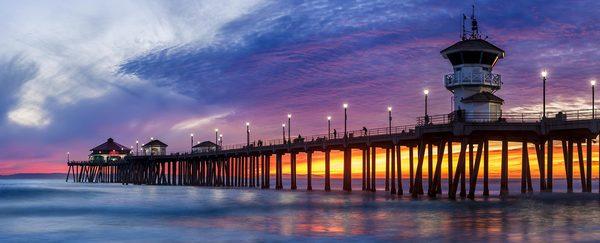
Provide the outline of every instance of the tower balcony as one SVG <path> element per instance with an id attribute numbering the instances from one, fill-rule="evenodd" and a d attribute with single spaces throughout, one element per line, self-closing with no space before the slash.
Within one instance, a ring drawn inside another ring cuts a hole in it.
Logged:
<path id="1" fill-rule="evenodd" d="M 460 72 L 458 73 L 449 74 L 445 75 L 444 80 L 446 88 L 450 89 L 456 86 L 467 85 L 465 86 L 483 85 L 490 86 L 494 89 L 499 89 L 502 84 L 501 75 L 497 74 L 489 73 L 475 73 L 465 74 Z"/>

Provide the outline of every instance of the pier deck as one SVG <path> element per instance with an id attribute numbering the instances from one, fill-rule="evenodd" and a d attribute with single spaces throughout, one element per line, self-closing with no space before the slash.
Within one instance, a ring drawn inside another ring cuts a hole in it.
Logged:
<path id="1" fill-rule="evenodd" d="M 443 159 L 446 155 L 449 197 L 455 198 L 458 190 L 461 197 L 474 197 L 479 170 L 483 166 L 483 196 L 489 195 L 488 178 L 489 156 L 489 141 L 501 141 L 501 195 L 508 195 L 508 142 L 522 142 L 521 193 L 533 191 L 528 146 L 534 144 L 540 178 L 540 191 L 553 191 L 553 150 L 556 144 L 562 145 L 568 190 L 573 191 L 574 148 L 578 149 L 579 165 L 583 192 L 592 192 L 592 151 L 593 141 L 600 133 L 600 119 L 593 117 L 591 110 L 556 113 L 544 118 L 539 114 L 507 114 L 497 121 L 489 122 L 466 122 L 452 114 L 417 118 L 417 125 L 380 128 L 368 130 L 351 131 L 339 138 L 333 138 L 331 134 L 317 135 L 291 141 L 281 139 L 249 144 L 225 146 L 221 150 L 202 153 L 181 153 L 159 156 L 128 156 L 120 162 L 68 162 L 68 181 L 70 176 L 75 182 L 104 182 L 111 183 L 161 185 L 184 185 L 271 188 L 271 158 L 275 157 L 275 189 L 283 189 L 282 157 L 289 153 L 291 170 L 290 177 L 292 191 L 297 189 L 296 156 L 300 153 L 306 153 L 307 163 L 307 189 L 312 191 L 312 153 L 317 152 L 325 153 L 325 190 L 331 190 L 330 161 L 331 150 L 344 151 L 343 190 L 352 191 L 351 150 L 362 150 L 362 190 L 375 191 L 376 169 L 375 153 L 377 148 L 386 150 L 385 190 L 393 194 L 403 194 L 401 158 L 402 148 L 409 150 L 410 180 L 407 191 L 415 197 L 424 193 L 422 180 L 427 179 L 427 194 L 432 197 L 441 194 L 441 173 Z M 451 155 L 453 145 L 461 144 L 456 165 Z M 428 175 L 422 174 L 426 162 Z M 433 156 L 434 147 L 438 152 Z"/>

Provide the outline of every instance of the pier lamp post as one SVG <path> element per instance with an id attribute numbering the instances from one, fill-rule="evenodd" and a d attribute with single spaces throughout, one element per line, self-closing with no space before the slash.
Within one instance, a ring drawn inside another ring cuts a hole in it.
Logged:
<path id="1" fill-rule="evenodd" d="M 219 141 L 218 138 L 218 131 L 219 131 L 217 127 L 215 130 L 215 144 L 218 145 L 219 144 L 218 141 Z"/>
<path id="2" fill-rule="evenodd" d="M 327 116 L 328 126 L 328 139 L 331 139 L 331 121 L 332 117 L 331 116 Z"/>
<path id="3" fill-rule="evenodd" d="M 595 88 L 596 80 L 591 80 L 590 82 L 592 89 L 592 119 L 595 119 Z"/>
<path id="4" fill-rule="evenodd" d="M 428 89 L 424 89 L 423 92 L 425 97 L 424 110 L 424 114 L 425 124 L 427 124 L 429 123 L 428 110 L 428 97 L 429 91 Z"/>
<path id="5" fill-rule="evenodd" d="M 247 140 L 247 145 L 249 148 L 250 143 L 249 143 L 250 129 L 249 130 L 250 123 L 248 122 L 246 122 L 246 126 Z"/>
<path id="6" fill-rule="evenodd" d="M 191 154 L 193 151 L 194 142 L 193 144 L 194 140 L 194 138 L 193 140 L 194 134 L 192 133 L 190 133 L 191 142 L 190 145 L 191 146 L 190 148 Z"/>
<path id="7" fill-rule="evenodd" d="M 136 140 L 136 156 L 140 155 L 139 154 L 139 140 Z"/>
<path id="8" fill-rule="evenodd" d="M 287 114 L 288 120 L 288 143 L 291 143 L 291 116 L 292 116 L 291 114 Z"/>
<path id="9" fill-rule="evenodd" d="M 68 152 L 66 153 L 67 157 L 67 162 L 71 161 L 70 160 L 70 152 Z"/>
<path id="10" fill-rule="evenodd" d="M 346 103 L 343 104 L 344 112 L 344 138 L 346 138 L 347 134 L 347 112 L 348 104 Z"/>
<path id="11" fill-rule="evenodd" d="M 284 123 L 282 123 L 282 132 L 283 144 L 286 144 L 286 135 L 285 130 L 286 124 Z"/>
<path id="12" fill-rule="evenodd" d="M 393 132 L 391 131 L 392 127 L 392 107 L 390 106 L 387 107 L 388 112 L 388 116 L 389 124 L 388 123 L 389 129 L 389 134 L 390 134 Z"/>
<path id="13" fill-rule="evenodd" d="M 542 118 L 545 118 L 546 116 L 546 83 L 548 72 L 545 70 L 544 69 L 541 73 L 543 84 L 543 114 Z"/>
<path id="14" fill-rule="evenodd" d="M 223 142 L 223 134 L 219 134 L 219 144 L 222 148 Z"/>

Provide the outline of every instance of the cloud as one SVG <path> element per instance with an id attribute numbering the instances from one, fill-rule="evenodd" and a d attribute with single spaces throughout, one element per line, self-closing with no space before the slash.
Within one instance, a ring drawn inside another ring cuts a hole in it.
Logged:
<path id="1" fill-rule="evenodd" d="M 8 112 L 8 119 L 15 124 L 32 127 L 45 127 L 53 121 L 53 114 L 48 111 L 50 106 L 69 106 L 86 99 L 99 99 L 114 91 L 116 85 L 132 88 L 140 88 L 154 83 L 138 79 L 134 76 L 125 77 L 118 72 L 118 66 L 126 60 L 158 48 L 164 48 L 182 45 L 206 46 L 213 44 L 214 37 L 221 26 L 243 14 L 260 1 L 207 1 L 197 2 L 193 1 L 171 2 L 156 1 L 142 2 L 118 1 L 88 2 L 75 1 L 55 2 L 49 1 L 30 4 L 23 2 L 0 2 L 0 12 L 7 21 L 1 21 L 0 27 L 8 34 L 0 36 L 0 41 L 6 45 L 2 54 L 10 56 L 24 55 L 38 67 L 38 72 L 23 84 L 16 92 L 17 99 Z M 10 13 L 8 9 L 20 9 Z"/>
<path id="2" fill-rule="evenodd" d="M 177 123 L 171 127 L 171 130 L 187 131 L 199 129 L 200 127 L 211 123 L 218 119 L 221 119 L 233 113 L 229 112 L 227 113 L 218 114 L 206 117 L 202 117 L 190 118 Z"/>

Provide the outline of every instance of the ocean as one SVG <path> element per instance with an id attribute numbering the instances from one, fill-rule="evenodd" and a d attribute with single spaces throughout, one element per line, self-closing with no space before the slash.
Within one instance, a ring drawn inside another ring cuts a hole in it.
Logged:
<path id="1" fill-rule="evenodd" d="M 559 192 L 521 195 L 519 181 L 511 181 L 511 196 L 505 199 L 497 198 L 497 181 L 493 181 L 492 196 L 488 198 L 478 197 L 474 201 L 466 199 L 451 200 L 446 198 L 432 199 L 425 197 L 413 199 L 409 196 L 392 196 L 381 190 L 375 193 L 359 191 L 360 181 L 354 181 L 355 191 L 349 193 L 337 191 L 326 192 L 319 190 L 309 192 L 305 191 L 217 188 L 170 186 L 144 186 L 113 184 L 79 184 L 57 179 L 34 180 L 2 179 L 0 183 L 0 242 L 108 242 L 112 241 L 149 242 L 193 242 L 324 241 L 490 241 L 600 241 L 600 197 L 598 193 L 598 182 L 594 180 L 594 193 L 564 193 L 564 181 L 556 180 L 555 186 Z M 341 182 L 334 179 L 334 189 L 339 189 Z M 314 187 L 322 188 L 320 181 L 316 181 Z"/>

